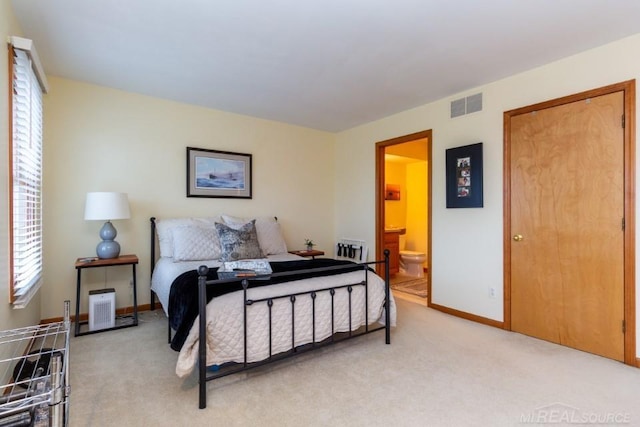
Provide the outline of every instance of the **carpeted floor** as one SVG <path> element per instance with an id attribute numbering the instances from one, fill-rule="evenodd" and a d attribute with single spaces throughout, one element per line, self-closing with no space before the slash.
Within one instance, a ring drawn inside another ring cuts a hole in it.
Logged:
<path id="1" fill-rule="evenodd" d="M 537 425 L 569 425 L 575 420 L 594 425 L 597 420 L 606 420 L 597 425 L 640 425 L 640 369 L 565 347 L 455 317 L 396 298 L 398 321 L 391 334 L 391 345 L 384 344 L 384 333 L 376 333 L 244 373 L 218 379 L 207 384 L 207 409 L 198 409 L 196 374 L 182 380 L 175 373 L 177 355 L 166 343 L 166 319 L 160 310 L 141 313 L 138 327 L 71 338 L 70 427 L 170 426 L 361 427 L 393 426 L 404 427 L 497 427 Z"/>
<path id="2" fill-rule="evenodd" d="M 421 278 L 419 279 L 405 279 L 401 281 L 391 283 L 391 288 L 403 292 L 408 293 L 424 298 L 428 297 L 428 282 L 427 278 Z"/>

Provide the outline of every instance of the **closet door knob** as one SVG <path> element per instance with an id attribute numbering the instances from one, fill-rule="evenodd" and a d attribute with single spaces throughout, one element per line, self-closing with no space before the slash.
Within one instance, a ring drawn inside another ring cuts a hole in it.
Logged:
<path id="1" fill-rule="evenodd" d="M 523 236 L 518 234 L 517 234 L 513 236 L 513 240 L 516 241 L 521 241 L 523 240 Z"/>

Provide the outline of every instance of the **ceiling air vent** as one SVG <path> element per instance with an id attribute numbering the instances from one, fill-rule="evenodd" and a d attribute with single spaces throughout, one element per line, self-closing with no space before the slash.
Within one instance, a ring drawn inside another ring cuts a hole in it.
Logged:
<path id="1" fill-rule="evenodd" d="M 477 94 L 451 101 L 451 113 L 450 117 L 453 118 L 472 113 L 482 111 L 482 101 L 483 103 L 482 92 Z"/>

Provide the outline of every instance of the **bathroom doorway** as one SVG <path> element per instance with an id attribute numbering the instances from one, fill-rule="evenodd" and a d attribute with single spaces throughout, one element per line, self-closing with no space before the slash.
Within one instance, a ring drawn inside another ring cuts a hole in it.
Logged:
<path id="1" fill-rule="evenodd" d="M 376 259 L 383 259 L 385 249 L 390 250 L 389 276 L 394 295 L 426 305 L 430 304 L 431 284 L 431 167 L 432 131 L 428 130 L 376 143 Z M 385 274 L 383 266 L 379 268 L 379 274 Z"/>

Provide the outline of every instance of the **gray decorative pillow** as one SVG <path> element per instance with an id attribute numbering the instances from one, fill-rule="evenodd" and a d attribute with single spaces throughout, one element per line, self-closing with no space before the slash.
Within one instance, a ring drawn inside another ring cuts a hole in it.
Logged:
<path id="1" fill-rule="evenodd" d="M 286 254 L 288 251 L 281 229 L 280 225 L 275 217 L 258 217 L 254 220 L 259 243 L 262 250 L 265 255 L 278 254 Z M 226 215 L 221 215 L 224 224 L 236 229 L 245 224 L 252 220 Z"/>
<path id="2" fill-rule="evenodd" d="M 214 223 L 219 237 L 222 253 L 219 261 L 233 261 L 243 259 L 250 259 L 265 258 L 258 241 L 255 225 L 255 220 L 254 220 L 236 229 L 230 227 L 224 224 L 218 223 Z"/>

